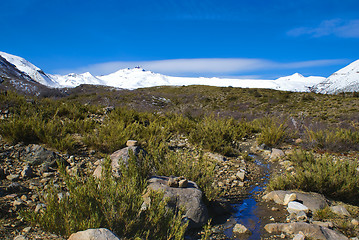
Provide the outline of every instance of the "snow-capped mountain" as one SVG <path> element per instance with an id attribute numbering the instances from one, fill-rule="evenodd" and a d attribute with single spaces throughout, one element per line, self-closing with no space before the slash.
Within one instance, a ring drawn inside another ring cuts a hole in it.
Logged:
<path id="1" fill-rule="evenodd" d="M 350 92 L 359 91 L 359 60 L 356 61 L 334 73 L 322 82 L 318 84 L 313 87 L 313 90 L 319 93 L 328 94 L 333 94 L 341 92 Z"/>
<path id="2" fill-rule="evenodd" d="M 359 60 L 336 72 L 328 78 L 313 76 L 305 77 L 298 73 L 288 76 L 279 78 L 275 80 L 239 79 L 215 78 L 173 77 L 151 72 L 140 68 L 126 69 L 122 69 L 110 74 L 101 76 L 94 76 L 88 72 L 81 74 L 56 75 L 46 74 L 39 68 L 22 58 L 0 51 L 0 55 L 17 68 L 21 72 L 27 75 L 32 79 L 37 82 L 52 88 L 75 87 L 84 84 L 101 85 L 127 89 L 133 89 L 146 87 L 163 86 L 204 85 L 226 87 L 230 86 L 234 87 L 249 88 L 263 88 L 287 91 L 305 92 L 312 91 L 323 93 L 335 93 L 343 91 L 359 91 Z"/>
<path id="3" fill-rule="evenodd" d="M 80 74 L 71 73 L 67 75 L 54 75 L 48 74 L 48 75 L 52 80 L 52 81 L 56 82 L 58 86 L 65 87 L 74 87 L 78 86 L 82 84 L 101 85 L 106 85 L 106 83 L 102 81 L 102 80 L 98 78 L 93 76 L 91 73 L 87 72 L 86 73 Z"/>
<path id="4" fill-rule="evenodd" d="M 30 77 L 35 81 L 46 86 L 51 87 L 61 87 L 39 68 L 34 65 L 23 58 L 3 52 L 0 52 L 0 55 L 10 63 L 14 65 L 18 70 L 26 74 Z"/>

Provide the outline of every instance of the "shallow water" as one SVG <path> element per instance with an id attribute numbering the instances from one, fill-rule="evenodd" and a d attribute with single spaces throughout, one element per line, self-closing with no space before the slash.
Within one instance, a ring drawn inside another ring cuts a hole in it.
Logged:
<path id="1" fill-rule="evenodd" d="M 242 235 L 239 239 L 251 240 L 255 240 L 260 239 L 261 229 L 263 229 L 261 221 L 260 216 L 262 216 L 266 210 L 264 207 L 259 205 L 255 197 L 263 191 L 265 186 L 268 181 L 269 175 L 270 165 L 262 163 L 260 159 L 254 155 L 249 155 L 254 159 L 256 164 L 260 167 L 263 172 L 262 181 L 256 185 L 252 185 L 248 194 L 246 197 L 238 202 L 231 205 L 234 210 L 234 212 L 231 216 L 230 220 L 232 227 L 225 230 L 226 236 L 230 238 L 237 239 L 236 236 L 233 235 L 233 225 L 237 223 L 241 224 L 247 227 L 251 231 L 252 235 Z"/>

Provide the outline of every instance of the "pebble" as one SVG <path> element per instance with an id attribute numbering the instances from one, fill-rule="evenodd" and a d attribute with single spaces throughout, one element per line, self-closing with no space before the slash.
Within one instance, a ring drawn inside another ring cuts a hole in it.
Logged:
<path id="1" fill-rule="evenodd" d="M 359 225 L 359 221 L 356 219 L 352 219 L 351 222 L 354 226 L 358 226 Z"/>
<path id="2" fill-rule="evenodd" d="M 20 175 L 16 174 L 11 174 L 6 177 L 6 178 L 11 181 L 15 181 L 19 180 Z"/>

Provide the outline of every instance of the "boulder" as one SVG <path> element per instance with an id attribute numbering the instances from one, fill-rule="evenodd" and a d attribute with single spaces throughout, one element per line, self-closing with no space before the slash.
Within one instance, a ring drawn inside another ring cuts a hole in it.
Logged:
<path id="1" fill-rule="evenodd" d="M 137 160 L 137 164 L 141 164 L 139 161 L 138 157 L 141 153 L 145 155 L 146 155 L 146 153 L 143 149 L 138 146 L 130 146 L 116 151 L 110 155 L 112 171 L 114 177 L 120 177 L 121 166 L 123 165 L 128 166 L 128 161 L 131 157 L 130 153 L 134 154 Z M 94 172 L 93 175 L 98 178 L 101 178 L 102 168 L 102 161 L 101 164 L 97 166 L 97 167 Z"/>
<path id="2" fill-rule="evenodd" d="M 95 229 L 88 229 L 84 231 L 80 231 L 76 233 L 71 234 L 68 240 L 119 240 L 119 238 L 114 235 L 111 231 L 105 228 L 99 228 Z"/>
<path id="3" fill-rule="evenodd" d="M 326 240 L 347 240 L 349 239 L 342 234 L 328 228 L 313 224 L 310 224 L 302 222 L 295 222 L 293 223 L 276 223 L 268 224 L 264 227 L 267 232 L 277 234 L 281 233 L 292 234 L 297 234 L 301 233 L 305 235 L 306 237 L 311 239 Z"/>
<path id="4" fill-rule="evenodd" d="M 322 209 L 328 206 L 326 198 L 322 195 L 317 193 L 309 192 L 286 191 L 280 190 L 276 190 L 278 191 L 273 191 L 269 193 L 264 196 L 263 197 L 264 200 L 271 201 L 271 200 L 279 204 L 283 205 L 286 194 L 291 195 L 289 194 L 295 193 L 297 198 L 296 199 L 297 201 L 302 203 L 307 207 L 313 212 L 317 210 Z"/>
<path id="5" fill-rule="evenodd" d="M 180 188 L 178 187 L 171 187 L 168 185 L 169 177 L 161 176 L 154 176 L 149 179 L 148 182 L 149 183 L 148 188 L 149 190 L 158 191 L 164 191 L 164 198 L 169 199 L 168 206 L 177 209 L 183 207 L 185 212 L 183 216 L 189 220 L 189 228 L 194 228 L 199 227 L 206 223 L 208 219 L 208 211 L 202 200 L 202 191 L 200 190 L 195 182 L 189 181 L 187 183 L 187 187 Z M 150 200 L 147 194 L 145 194 L 144 199 L 147 204 Z"/>

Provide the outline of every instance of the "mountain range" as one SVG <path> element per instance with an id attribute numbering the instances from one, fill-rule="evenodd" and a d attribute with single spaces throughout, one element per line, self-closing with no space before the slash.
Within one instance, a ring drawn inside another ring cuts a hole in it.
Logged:
<path id="1" fill-rule="evenodd" d="M 147 71 L 141 68 L 125 69 L 121 69 L 111 74 L 100 76 L 94 76 L 88 72 L 80 74 L 71 73 L 67 75 L 57 75 L 47 74 L 39 68 L 23 58 L 0 51 L 0 87 L 4 88 L 5 82 L 9 85 L 16 89 L 24 92 L 29 91 L 40 93 L 45 86 L 55 91 L 61 88 L 72 88 L 82 84 L 101 85 L 127 89 L 132 89 L 157 86 L 207 85 L 214 86 L 229 87 L 227 86 L 246 88 L 263 88 L 287 91 L 304 92 L 312 91 L 325 94 L 335 94 L 341 92 L 348 92 L 359 91 L 359 60 L 354 62 L 334 73 L 327 78 L 315 76 L 305 77 L 298 73 L 288 76 L 272 80 L 239 79 L 192 77 L 173 77 Z"/>

